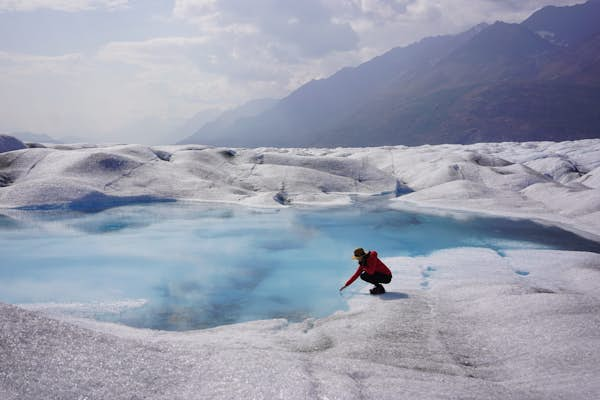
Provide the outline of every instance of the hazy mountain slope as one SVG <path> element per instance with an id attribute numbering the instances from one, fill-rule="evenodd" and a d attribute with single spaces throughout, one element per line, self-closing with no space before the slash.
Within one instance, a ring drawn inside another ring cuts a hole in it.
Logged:
<path id="1" fill-rule="evenodd" d="M 42 134 L 30 132 L 15 132 L 10 134 L 15 137 L 21 140 L 27 142 L 50 143 L 59 144 L 63 142 L 54 138 L 46 134 Z"/>
<path id="2" fill-rule="evenodd" d="M 600 85 L 600 32 L 599 32 L 574 45 L 564 48 L 542 67 L 539 76 L 541 79 L 570 81 L 576 83 L 590 85 Z"/>
<path id="3" fill-rule="evenodd" d="M 481 141 L 578 139 L 597 136 L 600 131 L 600 98 L 598 58 L 594 51 L 600 48 L 598 39 L 592 38 L 572 48 L 566 49 L 550 44 L 520 25 L 496 23 L 483 31 L 463 46 L 426 72 L 414 77 L 401 88 L 390 88 L 389 95 L 372 102 L 334 130 L 320 133 L 323 140 L 319 144 L 332 146 L 342 142 L 351 145 L 383 145 L 395 142 L 408 145 L 450 143 L 473 143 Z"/>
<path id="4" fill-rule="evenodd" d="M 335 128 L 362 106 L 379 97 L 388 90 L 390 82 L 402 82 L 410 78 L 414 71 L 423 69 L 435 63 L 479 32 L 486 25 L 481 25 L 459 35 L 451 35 L 428 38 L 407 47 L 396 48 L 355 68 L 345 68 L 326 79 L 311 81 L 278 102 L 275 106 L 254 118 L 238 119 L 234 124 L 205 126 L 201 131 L 204 141 L 200 140 L 200 131 L 191 141 L 197 143 L 238 146 L 258 146 L 262 145 L 289 146 L 301 145 L 316 140 L 319 132 L 326 128 Z"/>
<path id="5" fill-rule="evenodd" d="M 396 144 L 417 145 L 427 143 L 472 143 L 482 141 L 564 140 L 600 136 L 600 88 L 599 33 L 565 49 L 542 39 L 522 25 L 514 24 L 496 23 L 483 31 L 430 69 L 389 90 L 389 95 L 370 103 L 334 130 L 319 132 L 321 140 L 310 144 L 333 146 L 341 143 L 354 146 Z"/>
<path id="6" fill-rule="evenodd" d="M 198 112 L 192 117 L 174 131 L 171 135 L 175 138 L 186 138 L 183 141 L 198 131 L 202 127 L 206 124 L 213 121 L 219 117 L 223 112 L 215 108 L 202 111 Z"/>
<path id="7" fill-rule="evenodd" d="M 237 108 L 223 112 L 217 117 L 209 121 L 197 128 L 193 134 L 179 142 L 179 144 L 202 143 L 202 144 L 219 145 L 224 140 L 220 136 L 221 132 L 231 128 L 237 121 L 258 115 L 274 106 L 278 100 L 274 99 L 259 99 L 248 102 Z"/>
<path id="8" fill-rule="evenodd" d="M 565 46 L 573 45 L 587 39 L 598 32 L 600 9 L 600 0 L 591 0 L 586 3 L 565 7 L 559 7 L 551 6 L 545 7 L 531 15 L 528 19 L 522 24 L 532 31 L 537 33 L 552 42 Z"/>
<path id="9" fill-rule="evenodd" d="M 355 68 L 346 68 L 326 79 L 309 82 L 265 112 L 213 131 L 219 145 L 244 146 L 373 146 L 399 144 L 416 145 L 430 143 L 472 143 L 482 141 L 568 140 L 600 136 L 600 23 L 600 6 L 597 0 L 571 7 L 547 7 L 535 13 L 522 24 L 496 23 L 490 26 L 483 25 L 459 35 L 428 38 L 409 46 L 395 49 Z"/>

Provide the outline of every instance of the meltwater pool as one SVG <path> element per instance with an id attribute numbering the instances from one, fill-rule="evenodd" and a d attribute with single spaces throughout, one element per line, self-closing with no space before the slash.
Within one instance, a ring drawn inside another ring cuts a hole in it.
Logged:
<path id="1" fill-rule="evenodd" d="M 600 244 L 559 229 L 524 221 L 463 216 L 459 219 L 397 211 L 377 207 L 355 206 L 336 209 L 252 209 L 234 206 L 181 203 L 166 203 L 119 207 L 96 213 L 79 213 L 63 211 L 20 211 L 0 212 L 0 301 L 146 328 L 169 330 L 190 330 L 252 320 L 283 317 L 295 322 L 308 317 L 322 317 L 347 306 L 337 290 L 356 268 L 350 257 L 354 248 L 377 249 L 382 257 L 425 255 L 435 250 L 463 246 L 488 247 L 500 252 L 516 248 L 544 248 L 600 252 Z"/>

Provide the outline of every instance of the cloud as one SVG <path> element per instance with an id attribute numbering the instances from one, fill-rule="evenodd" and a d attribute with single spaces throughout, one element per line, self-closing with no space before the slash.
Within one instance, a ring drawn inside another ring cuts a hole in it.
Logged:
<path id="1" fill-rule="evenodd" d="M 83 60 L 84 56 L 79 53 L 75 53 L 56 56 L 47 56 L 11 53 L 0 51 L 0 70 L 6 75 L 25 77 L 29 75 L 41 74 L 58 75 L 72 75 L 74 66 L 78 65 Z"/>
<path id="2" fill-rule="evenodd" d="M 370 58 L 394 47 L 407 45 L 428 36 L 457 33 L 468 29 L 482 22 L 494 22 L 499 19 L 508 22 L 521 22 L 537 9 L 547 5 L 569 5 L 583 2 L 585 0 L 451 0 L 323 0 L 324 4 L 329 8 L 336 21 L 349 24 L 360 38 L 357 47 L 365 57 Z"/>
<path id="3" fill-rule="evenodd" d="M 280 71 L 281 64 L 276 62 L 269 53 L 253 45 L 254 41 L 247 37 L 244 43 L 248 46 L 239 46 L 235 44 L 235 38 L 226 39 L 222 34 L 219 42 L 207 36 L 189 37 L 167 37 L 135 42 L 113 42 L 106 45 L 98 52 L 97 57 L 100 61 L 134 65 L 148 71 L 158 69 L 183 68 L 200 73 L 219 75 L 232 81 L 236 81 L 241 84 L 250 81 L 267 81 L 278 80 L 282 78 Z M 224 46 L 224 41 L 231 44 Z"/>
<path id="4" fill-rule="evenodd" d="M 195 24 L 202 30 L 208 33 L 219 34 L 225 32 L 246 35 L 250 33 L 260 38 L 261 42 L 273 49 L 273 54 L 288 59 L 321 57 L 333 52 L 355 50 L 358 40 L 356 33 L 345 21 L 336 21 L 329 8 L 321 0 L 305 0 L 297 2 L 287 2 L 276 0 L 176 0 L 173 13 L 176 18 Z"/>
<path id="5" fill-rule="evenodd" d="M 327 77 L 343 67 L 357 65 L 394 47 L 409 44 L 427 36 L 461 32 L 481 22 L 500 20 L 515 22 L 523 20 L 535 10 L 547 4 L 563 5 L 581 2 L 576 0 L 319 0 L 288 1 L 275 0 L 175 0 L 172 7 L 160 14 L 161 26 L 142 35 L 137 31 L 121 41 L 117 34 L 93 49 L 77 50 L 58 56 L 30 55 L 0 50 L 0 130 L 28 130 L 50 133 L 60 132 L 79 135 L 102 135 L 107 140 L 145 142 L 140 121 L 179 121 L 203 109 L 231 107 L 255 98 L 282 97 L 312 79 Z M 135 10 L 147 3 L 122 0 L 0 0 L 0 11 L 29 11 L 49 9 L 73 12 L 98 9 L 111 10 L 129 6 Z M 115 25 L 115 32 L 130 32 L 122 26 Z M 158 126 L 157 122 L 148 122 L 145 126 Z"/>
<path id="6" fill-rule="evenodd" d="M 128 0 L 0 0 L 0 12 L 5 11 L 29 12 L 41 9 L 47 9 L 68 12 L 78 12 L 99 9 L 116 10 L 128 7 Z"/>
<path id="7" fill-rule="evenodd" d="M 325 66 L 326 60 L 337 59 L 336 54 L 346 54 L 350 65 L 356 60 L 363 61 L 397 46 L 406 45 L 428 36 L 461 32 L 479 23 L 500 20 L 515 22 L 523 20 L 535 10 L 549 4 L 561 5 L 574 4 L 583 0 L 452 0 L 307 0 L 295 2 L 275 0 L 174 0 L 173 17 L 194 25 L 214 43 L 241 53 L 249 50 L 263 56 L 268 55 L 263 61 L 273 61 L 283 65 L 314 64 Z M 323 69 L 315 72 L 315 77 L 321 76 Z M 336 65 L 339 69 L 344 65 Z"/>
<path id="8" fill-rule="evenodd" d="M 97 55 L 100 60 L 118 62 L 143 66 L 148 66 L 156 64 L 167 64 L 180 61 L 185 59 L 187 54 L 195 48 L 201 48 L 208 43 L 208 37 L 163 37 L 143 41 L 131 42 L 112 42 L 105 45 L 100 49 Z"/>
<path id="9" fill-rule="evenodd" d="M 84 135 L 89 136 L 110 131 L 131 117 L 133 99 L 142 96 L 128 88 L 128 79 L 114 70 L 107 71 L 82 54 L 77 53 L 58 56 L 43 56 L 4 52 L 0 52 L 0 131 L 28 130 L 56 135 Z M 146 91 L 145 96 L 154 96 Z"/>
<path id="10" fill-rule="evenodd" d="M 271 81 L 273 77 L 262 69 L 252 72 L 251 67 L 242 62 L 224 72 L 217 67 L 209 68 L 195 62 L 196 50 L 202 52 L 206 42 L 201 38 L 171 37 L 138 42 L 116 42 L 105 45 L 95 56 L 77 53 L 58 56 L 45 56 L 0 52 L 0 131 L 7 132 L 23 130 L 46 133 L 57 137 L 71 135 L 87 137 L 91 141 L 106 142 L 163 143 L 167 141 L 175 142 L 183 137 L 168 138 L 169 132 L 199 110 L 210 108 L 232 107 L 260 93 L 282 93 L 278 82 Z M 249 76 L 254 73 L 253 79 L 241 79 L 243 73 Z M 236 67 L 243 71 L 232 71 Z M 211 63 L 209 58 L 204 63 Z"/>

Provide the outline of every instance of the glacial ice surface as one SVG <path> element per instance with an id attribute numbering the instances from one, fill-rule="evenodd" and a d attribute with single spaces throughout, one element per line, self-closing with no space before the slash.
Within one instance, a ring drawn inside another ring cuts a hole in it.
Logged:
<path id="1" fill-rule="evenodd" d="M 423 254 L 407 254 L 383 259 L 394 271 L 394 279 L 383 297 L 369 296 L 364 288 L 346 293 L 350 309 L 322 318 L 293 323 L 285 319 L 269 319 L 188 332 L 164 332 L 75 318 L 58 318 L 0 303 L 0 398 L 5 399 L 137 399 L 216 399 L 245 398 L 268 399 L 436 399 L 451 398 L 506 399 L 600 398 L 600 255 L 596 253 L 547 249 L 503 249 L 460 247 Z M 74 202 L 91 194 L 135 200 L 139 197 L 234 202 L 255 206 L 282 207 L 288 204 L 350 204 L 359 197 L 388 193 L 403 194 L 390 202 L 395 209 L 426 209 L 433 215 L 463 210 L 533 219 L 557 224 L 596 238 L 600 233 L 600 202 L 598 176 L 600 165 L 600 139 L 567 142 L 503 143 L 350 149 L 219 149 L 202 146 L 95 146 L 65 145 L 0 153 L 0 206 L 7 215 L 16 207 L 68 208 Z M 20 221 L 0 216 L 0 226 L 13 226 Z"/>
<path id="2" fill-rule="evenodd" d="M 255 206 L 279 207 L 290 205 L 350 205 L 357 196 L 370 196 L 386 193 L 398 195 L 395 204 L 397 208 L 426 207 L 432 210 L 459 209 L 549 221 L 596 237 L 600 236 L 600 194 L 599 190 L 600 138 L 567 142 L 485 143 L 466 145 L 389 146 L 369 148 L 303 149 L 266 148 L 246 149 L 215 148 L 201 145 L 169 146 L 116 145 L 49 145 L 45 148 L 29 148 L 0 153 L 0 208 L 54 209 L 61 208 L 94 211 L 131 203 L 165 200 L 186 200 L 232 202 Z"/>
<path id="3" fill-rule="evenodd" d="M 88 320 L 57 319 L 0 303 L 0 395 L 3 399 L 78 398 L 220 399 L 241 398 L 287 399 L 442 398 L 526 399 L 595 398 L 600 392 L 600 334 L 597 328 L 600 321 L 600 254 L 546 250 L 512 250 L 503 255 L 488 249 L 461 248 L 438 251 L 428 256 L 384 258 L 396 276 L 385 294 L 377 298 L 361 291 L 350 298 L 350 310 L 293 324 L 283 319 L 256 321 L 204 330 L 173 333 L 136 329 Z M 526 277 L 515 273 L 516 269 L 530 272 Z"/>

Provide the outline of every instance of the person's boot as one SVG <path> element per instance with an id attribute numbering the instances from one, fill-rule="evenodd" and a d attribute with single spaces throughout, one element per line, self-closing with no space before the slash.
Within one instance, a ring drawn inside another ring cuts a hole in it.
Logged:
<path id="1" fill-rule="evenodd" d="M 376 295 L 385 293 L 385 289 L 384 288 L 381 284 L 377 284 L 374 288 L 370 289 L 370 293 L 373 295 Z"/>

